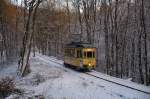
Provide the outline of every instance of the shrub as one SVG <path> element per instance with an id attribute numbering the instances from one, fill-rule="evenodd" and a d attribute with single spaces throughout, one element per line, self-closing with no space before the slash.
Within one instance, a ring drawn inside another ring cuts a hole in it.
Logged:
<path id="1" fill-rule="evenodd" d="M 0 80 L 0 98 L 2 98 L 7 96 L 16 90 L 15 89 L 14 79 L 10 78 L 11 77 L 7 77 Z"/>

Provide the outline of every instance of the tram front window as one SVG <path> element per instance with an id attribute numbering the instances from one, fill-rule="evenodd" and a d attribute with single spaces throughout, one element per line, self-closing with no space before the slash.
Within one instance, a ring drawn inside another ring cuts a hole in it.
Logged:
<path id="1" fill-rule="evenodd" d="M 87 58 L 92 58 L 92 53 L 93 52 L 89 51 L 87 53 Z"/>
<path id="2" fill-rule="evenodd" d="M 84 54 L 84 58 L 95 58 L 95 52 L 93 51 L 85 51 Z"/>
<path id="3" fill-rule="evenodd" d="M 84 58 L 94 58 L 95 57 L 95 53 L 92 51 L 87 51 L 85 52 L 84 53 Z"/>

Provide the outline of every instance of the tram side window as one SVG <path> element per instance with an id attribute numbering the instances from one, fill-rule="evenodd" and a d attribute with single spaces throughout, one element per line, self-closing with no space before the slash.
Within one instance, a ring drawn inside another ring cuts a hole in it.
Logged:
<path id="1" fill-rule="evenodd" d="M 65 56 L 68 56 L 68 51 L 69 50 L 65 49 Z"/>
<path id="2" fill-rule="evenodd" d="M 65 52 L 65 56 L 72 57 L 74 57 L 75 53 L 75 50 L 73 49 L 66 49 Z"/>
<path id="3" fill-rule="evenodd" d="M 77 50 L 77 58 L 82 58 L 82 50 Z"/>
<path id="4" fill-rule="evenodd" d="M 70 51 L 70 57 L 74 57 L 75 55 L 75 51 L 76 50 L 72 49 Z"/>

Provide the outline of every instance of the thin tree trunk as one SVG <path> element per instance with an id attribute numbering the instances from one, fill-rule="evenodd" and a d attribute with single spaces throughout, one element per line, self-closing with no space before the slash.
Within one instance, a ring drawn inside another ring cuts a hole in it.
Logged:
<path id="1" fill-rule="evenodd" d="M 141 50 L 141 38 L 142 34 L 140 32 L 138 40 L 138 51 L 139 65 L 139 70 L 141 83 L 144 84 L 144 80 L 142 66 L 142 64 L 141 53 L 142 55 Z"/>
<path id="2" fill-rule="evenodd" d="M 146 28 L 144 14 L 145 16 L 144 5 L 144 0 L 141 0 L 141 4 L 142 2 L 141 7 L 142 7 L 141 10 L 141 21 L 142 33 L 145 35 L 143 36 L 144 42 L 144 58 L 145 72 L 145 84 L 148 85 L 148 66 L 147 53 L 147 37 Z"/>

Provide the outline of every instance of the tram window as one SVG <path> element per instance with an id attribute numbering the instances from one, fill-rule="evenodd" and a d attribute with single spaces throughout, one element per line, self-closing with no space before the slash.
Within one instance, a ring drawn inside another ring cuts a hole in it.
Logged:
<path id="1" fill-rule="evenodd" d="M 73 56 L 74 54 L 74 50 L 72 49 L 70 49 L 70 56 Z"/>
<path id="2" fill-rule="evenodd" d="M 84 52 L 84 56 L 86 59 L 86 52 Z"/>
<path id="3" fill-rule="evenodd" d="M 87 53 L 87 58 L 92 58 L 92 53 L 93 52 L 89 51 Z"/>
<path id="4" fill-rule="evenodd" d="M 66 48 L 65 51 L 65 56 L 68 56 L 68 52 Z"/>
<path id="5" fill-rule="evenodd" d="M 66 49 L 65 52 L 65 56 L 72 57 L 76 56 L 75 55 L 75 50 L 73 49 Z"/>
<path id="6" fill-rule="evenodd" d="M 70 57 L 74 57 L 75 53 L 75 50 L 74 49 L 70 49 L 69 57 L 70 55 Z"/>
<path id="7" fill-rule="evenodd" d="M 93 58 L 95 58 L 95 52 L 93 52 Z"/>
<path id="8" fill-rule="evenodd" d="M 82 58 L 82 50 L 77 50 L 77 58 Z"/>

